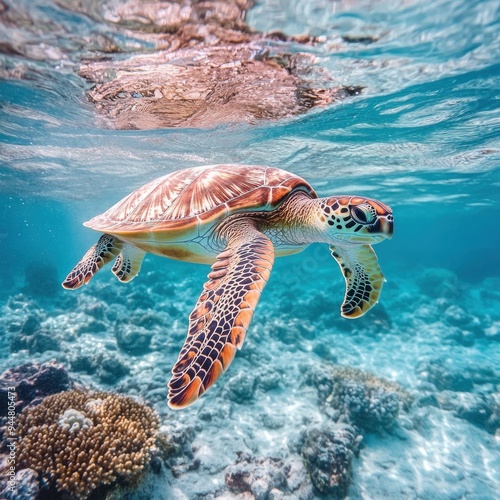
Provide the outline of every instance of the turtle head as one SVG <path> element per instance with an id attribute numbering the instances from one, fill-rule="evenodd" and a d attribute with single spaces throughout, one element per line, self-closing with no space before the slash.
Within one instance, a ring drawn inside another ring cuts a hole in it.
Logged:
<path id="1" fill-rule="evenodd" d="M 393 237 L 393 216 L 391 208 L 379 201 L 357 196 L 341 196 L 339 197 L 331 197 L 322 199 L 320 217 L 322 224 L 326 224 L 329 238 L 333 238 L 333 242 L 343 241 L 361 244 L 374 244 Z"/>

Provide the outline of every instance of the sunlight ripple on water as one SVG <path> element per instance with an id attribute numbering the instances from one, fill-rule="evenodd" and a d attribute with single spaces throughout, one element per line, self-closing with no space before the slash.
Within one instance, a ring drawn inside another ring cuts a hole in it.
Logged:
<path id="1" fill-rule="evenodd" d="M 362 96 L 288 120 L 251 127 L 244 125 L 222 126 L 215 130 L 177 130 L 117 132 L 95 128 L 92 110 L 81 97 L 86 84 L 73 73 L 81 58 L 89 54 L 93 46 L 81 46 L 91 33 L 104 33 L 104 24 L 48 3 L 19 2 L 49 32 L 38 31 L 26 23 L 21 30 L 8 26 L 2 28 L 17 52 L 28 56 L 0 55 L 0 72 L 8 78 L 0 88 L 3 148 L 0 154 L 4 192 L 26 193 L 29 182 L 41 182 L 46 196 L 77 198 L 106 188 L 133 186 L 172 169 L 200 164 L 231 162 L 267 164 L 284 167 L 305 176 L 337 180 L 346 177 L 372 177 L 371 184 L 385 178 L 397 179 L 410 173 L 419 176 L 424 190 L 435 171 L 466 174 L 489 171 L 498 182 L 498 130 L 496 94 L 500 82 L 497 61 L 500 56 L 498 30 L 498 2 L 481 1 L 399 2 L 389 0 L 377 2 L 332 2 L 325 11 L 324 2 L 293 1 L 287 9 L 281 1 L 261 2 L 251 10 L 247 21 L 257 29 L 321 35 L 323 42 L 306 50 L 316 57 L 316 71 L 328 71 L 340 84 L 365 86 Z M 114 34 L 114 43 L 121 43 L 125 52 L 148 49 Z M 78 194 L 63 188 L 77 178 L 82 179 Z M 21 173 L 24 183 L 15 177 Z M 401 197 L 409 194 L 404 188 Z M 360 43 L 345 42 L 358 39 Z"/>

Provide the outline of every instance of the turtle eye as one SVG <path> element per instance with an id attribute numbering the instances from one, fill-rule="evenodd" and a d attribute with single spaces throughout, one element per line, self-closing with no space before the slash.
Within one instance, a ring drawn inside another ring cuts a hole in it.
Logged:
<path id="1" fill-rule="evenodd" d="M 375 216 L 368 206 L 364 204 L 360 205 L 356 205 L 351 207 L 351 215 L 358 223 L 365 224 L 371 224 L 375 220 Z"/>

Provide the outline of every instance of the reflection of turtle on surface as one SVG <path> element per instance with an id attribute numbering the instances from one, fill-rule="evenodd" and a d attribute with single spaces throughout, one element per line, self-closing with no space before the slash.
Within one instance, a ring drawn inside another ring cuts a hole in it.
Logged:
<path id="1" fill-rule="evenodd" d="M 59 74 L 61 67 L 76 68 L 79 75 L 89 83 L 86 95 L 103 126 L 119 129 L 146 129 L 183 127 L 205 128 L 224 123 L 256 123 L 266 120 L 282 119 L 307 112 L 310 108 L 326 105 L 359 93 L 362 87 L 343 83 L 350 79 L 344 66 L 338 78 L 317 62 L 332 51 L 345 46 L 340 40 L 309 36 L 289 36 L 277 31 L 261 34 L 245 23 L 246 14 L 255 2 L 251 0 L 102 0 L 96 1 L 54 0 L 62 15 L 48 16 L 32 2 L 0 1 L 0 24 L 17 35 L 5 38 L 0 45 L 0 52 L 15 57 L 10 63 L 0 65 L 0 79 L 35 79 L 44 78 L 32 61 L 43 61 Z M 357 37 L 344 36 L 345 43 L 366 43 L 370 41 L 368 36 Z M 77 19 L 85 19 L 81 31 L 74 29 Z M 313 47 L 323 45 L 317 58 Z M 42 44 L 39 36 L 47 34 Z"/>
<path id="2" fill-rule="evenodd" d="M 359 92 L 360 88 L 345 87 L 318 69 L 313 56 L 292 49 L 292 44 L 314 43 L 311 37 L 288 37 L 280 33 L 264 34 L 252 31 L 244 22 L 246 12 L 253 4 L 248 0 L 215 0 L 199 2 L 194 1 L 147 3 L 130 0 L 124 3 L 110 3 L 98 17 L 139 40 L 148 47 L 127 58 L 111 56 L 111 47 L 106 52 L 106 56 L 83 62 L 78 73 L 93 85 L 87 95 L 109 126 L 120 129 L 149 129 L 169 127 L 210 127 L 222 123 L 255 122 L 266 119 L 279 119 L 303 113 L 313 107 L 328 104 Z M 87 15 L 96 16 L 94 9 L 79 3 L 73 8 L 84 9 Z"/>
<path id="3" fill-rule="evenodd" d="M 273 59 L 265 52 L 260 52 L 248 43 L 231 46 L 222 46 L 180 50 L 173 53 L 159 53 L 135 56 L 126 61 L 115 62 L 109 61 L 88 63 L 80 69 L 80 75 L 96 85 L 87 93 L 96 110 L 106 119 L 106 125 L 119 129 L 192 128 L 208 128 L 219 124 L 244 122 L 254 124 L 263 120 L 275 120 L 301 114 L 314 107 L 328 104 L 359 92 L 357 88 L 343 88 L 338 85 L 331 88 L 322 88 L 320 84 L 313 85 L 302 79 L 301 70 L 287 59 Z M 305 57 L 296 54 L 294 61 Z"/>
<path id="4" fill-rule="evenodd" d="M 211 386 L 228 367 L 243 342 L 255 308 L 272 269 L 275 256 L 284 256 L 299 252 L 314 242 L 327 243 L 340 266 L 346 281 L 346 291 L 340 314 L 347 318 L 356 318 L 367 312 L 378 300 L 384 279 L 371 245 L 391 237 L 393 230 L 393 216 L 390 208 L 380 202 L 357 196 L 334 196 L 320 198 L 306 181 L 291 173 L 272 167 L 229 165 L 215 165 L 178 171 L 150 182 L 133 192 L 104 213 L 85 223 L 90 228 L 105 233 L 68 275 L 63 284 L 64 288 L 75 289 L 88 282 L 101 267 L 117 257 L 112 270 L 120 281 L 127 282 L 137 275 L 146 252 L 186 261 L 212 264 L 212 270 L 189 320 L 188 335 L 173 370 L 173 376 L 170 382 L 169 403 L 172 408 L 181 408 L 192 403 Z"/>

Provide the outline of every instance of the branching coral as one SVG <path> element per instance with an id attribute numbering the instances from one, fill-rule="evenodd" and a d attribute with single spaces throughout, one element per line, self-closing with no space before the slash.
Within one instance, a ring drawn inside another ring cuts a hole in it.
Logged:
<path id="1" fill-rule="evenodd" d="M 37 406 L 25 409 L 20 416 L 18 424 L 19 444 L 19 460 L 21 465 L 35 470 L 60 492 L 65 492 L 77 498 L 85 498 L 98 487 L 111 484 L 118 480 L 132 484 L 139 479 L 150 457 L 159 423 L 155 411 L 131 398 L 111 393 L 74 390 L 60 393 L 47 397 Z"/>

